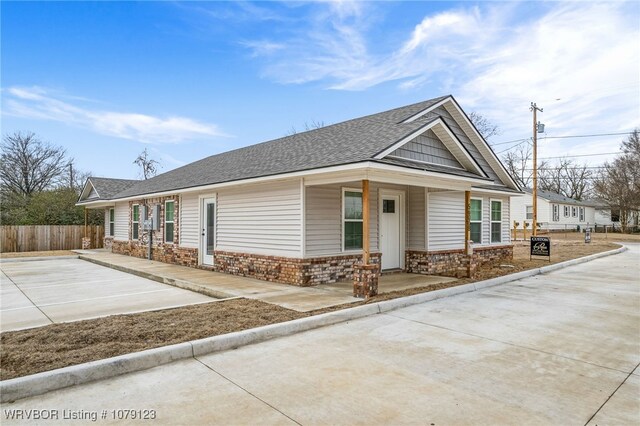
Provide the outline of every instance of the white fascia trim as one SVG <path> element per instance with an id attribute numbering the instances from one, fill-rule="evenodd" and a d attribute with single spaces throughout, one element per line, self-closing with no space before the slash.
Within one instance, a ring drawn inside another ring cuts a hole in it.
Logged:
<path id="1" fill-rule="evenodd" d="M 423 116 L 437 108 L 443 105 L 447 102 L 452 98 L 451 96 L 447 96 L 446 98 L 431 106 L 417 113 L 403 121 L 401 122 L 404 123 L 408 123 L 414 121 L 419 118 Z"/>
<path id="2" fill-rule="evenodd" d="M 472 130 L 473 135 L 479 143 L 475 145 L 479 150 L 483 150 L 498 164 L 499 168 L 505 176 L 513 186 L 513 189 L 520 189 L 513 179 L 507 171 L 501 161 L 497 157 L 493 150 L 489 146 L 487 142 L 484 139 L 479 133 L 474 125 L 470 121 L 467 116 L 461 108 L 457 103 L 453 97 L 449 97 L 446 101 L 451 101 L 451 103 L 464 119 L 466 123 Z"/>
<path id="3" fill-rule="evenodd" d="M 471 191 L 474 192 L 482 193 L 493 194 L 505 195 L 511 197 L 519 197 L 523 196 L 523 195 L 519 193 L 515 193 L 511 191 L 505 191 L 498 188 L 494 189 L 489 189 L 472 187 Z"/>
<path id="4" fill-rule="evenodd" d="M 77 202 L 81 202 L 91 191 L 86 191 L 90 188 L 89 187 L 95 190 L 96 194 L 98 194 L 99 198 L 99 194 L 97 190 L 91 181 L 89 177 L 84 185 L 79 198 Z"/>
<path id="5" fill-rule="evenodd" d="M 173 190 L 143 194 L 116 199 L 105 201 L 79 203 L 79 205 L 90 206 L 94 207 L 99 204 L 107 204 L 112 205 L 118 202 L 136 200 L 144 198 L 161 197 L 171 195 L 213 190 L 226 187 L 283 180 L 308 176 L 326 174 L 335 172 L 352 171 L 361 171 L 365 173 L 372 171 L 385 171 L 400 172 L 406 174 L 410 174 L 420 177 L 429 177 L 433 178 L 458 181 L 471 184 L 487 184 L 486 179 L 457 176 L 449 176 L 443 173 L 433 172 L 392 165 L 378 163 L 371 161 L 362 161 L 364 162 L 308 170 L 240 180 Z"/>
<path id="6" fill-rule="evenodd" d="M 442 118 L 438 118 L 422 127 L 408 136 L 402 139 L 378 154 L 373 158 L 381 159 L 410 142 L 418 136 L 435 127 L 444 130 L 451 140 L 449 142 L 442 140 L 441 141 L 449 151 L 464 168 L 465 163 L 475 172 L 483 176 L 488 177 L 484 171 L 480 167 L 475 159 L 471 156 L 458 138 L 450 130 Z M 463 156 L 458 155 L 448 146 L 451 142 L 456 146 Z"/>

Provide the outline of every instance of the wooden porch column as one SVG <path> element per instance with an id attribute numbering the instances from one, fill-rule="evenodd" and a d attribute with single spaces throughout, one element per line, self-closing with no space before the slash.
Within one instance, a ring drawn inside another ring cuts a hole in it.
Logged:
<path id="1" fill-rule="evenodd" d="M 87 209 L 85 206 L 84 209 L 84 238 L 87 238 L 87 233 L 88 215 Z"/>
<path id="2" fill-rule="evenodd" d="M 465 248 L 465 254 L 469 253 L 470 230 L 470 218 L 471 196 L 471 191 L 465 191 L 465 240 L 464 244 Z"/>
<path id="3" fill-rule="evenodd" d="M 369 193 L 369 180 L 365 178 L 362 182 L 363 226 L 363 264 L 368 266 L 370 258 L 370 216 Z"/>
<path id="4" fill-rule="evenodd" d="M 82 250 L 86 250 L 91 248 L 91 239 L 88 235 L 88 211 L 86 207 L 84 207 L 84 235 L 82 239 Z"/>
<path id="5" fill-rule="evenodd" d="M 363 298 L 367 299 L 378 294 L 378 284 L 381 264 L 370 264 L 370 213 L 369 180 L 365 178 L 362 182 L 362 206 L 363 210 L 362 214 L 363 224 L 363 260 L 362 264 L 354 263 L 353 293 L 355 297 Z"/>

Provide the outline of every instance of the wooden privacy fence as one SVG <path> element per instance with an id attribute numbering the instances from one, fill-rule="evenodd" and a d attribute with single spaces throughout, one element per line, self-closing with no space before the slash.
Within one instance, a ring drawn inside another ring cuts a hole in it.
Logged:
<path id="1" fill-rule="evenodd" d="M 85 225 L 22 225 L 18 226 L 0 226 L 0 252 L 18 252 L 60 250 L 81 249 L 85 230 Z M 91 239 L 91 248 L 103 248 L 104 226 L 86 226 L 87 237 Z"/>

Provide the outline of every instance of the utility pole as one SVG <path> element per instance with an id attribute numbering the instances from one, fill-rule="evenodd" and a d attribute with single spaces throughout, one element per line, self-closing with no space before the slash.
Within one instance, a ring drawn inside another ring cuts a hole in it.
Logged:
<path id="1" fill-rule="evenodd" d="M 537 132 L 538 128 L 537 121 L 537 111 L 543 112 L 543 109 L 537 107 L 536 103 L 532 102 L 531 103 L 530 109 L 533 113 L 533 195 L 533 212 L 532 235 L 537 237 Z"/>

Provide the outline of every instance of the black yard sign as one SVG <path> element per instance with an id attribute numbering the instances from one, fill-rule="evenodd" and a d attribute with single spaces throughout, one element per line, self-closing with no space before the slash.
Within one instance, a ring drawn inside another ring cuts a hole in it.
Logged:
<path id="1" fill-rule="evenodd" d="M 550 261 L 551 251 L 551 247 L 550 238 L 546 237 L 542 237 L 532 236 L 530 243 L 530 261 L 532 256 L 544 256 L 549 257 L 549 263 Z"/>

